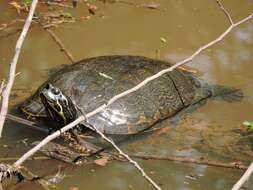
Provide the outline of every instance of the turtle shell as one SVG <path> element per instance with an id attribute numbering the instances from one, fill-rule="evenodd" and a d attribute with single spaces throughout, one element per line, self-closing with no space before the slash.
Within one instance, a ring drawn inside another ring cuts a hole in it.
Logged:
<path id="1" fill-rule="evenodd" d="M 66 66 L 55 73 L 43 84 L 38 89 L 35 94 L 26 100 L 21 106 L 21 110 L 27 114 L 36 117 L 47 117 L 45 110 L 41 102 L 39 94 L 46 84 L 50 83 L 59 88 L 64 94 L 68 96 L 82 109 L 83 113 L 87 113 L 106 103 L 112 97 L 128 89 L 133 87 L 148 77 L 170 66 L 168 62 L 137 56 L 101 56 L 82 60 L 72 65 Z M 136 91 L 126 96 L 121 98 L 109 106 L 104 110 L 90 118 L 89 122 L 97 127 L 101 131 L 108 134 L 134 134 L 148 128 L 157 122 L 166 118 L 173 116 L 181 110 L 194 103 L 196 99 L 197 92 L 200 86 L 191 74 L 181 70 L 176 69 L 150 82 Z"/>

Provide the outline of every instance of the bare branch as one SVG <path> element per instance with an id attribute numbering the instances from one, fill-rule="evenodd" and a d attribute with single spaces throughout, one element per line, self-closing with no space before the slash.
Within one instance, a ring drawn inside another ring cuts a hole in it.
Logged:
<path id="1" fill-rule="evenodd" d="M 68 8 L 74 8 L 72 6 L 65 4 L 56 2 L 46 1 L 41 1 L 40 3 L 52 6 L 56 6 Z"/>
<path id="2" fill-rule="evenodd" d="M 16 20 L 12 20 L 10 23 L 6 24 L 2 24 L 1 28 L 0 26 L 0 31 L 4 30 L 12 25 L 16 24 L 18 22 L 25 22 L 25 20 L 21 19 L 14 19 Z"/>
<path id="3" fill-rule="evenodd" d="M 50 135 L 49 135 L 45 138 L 37 145 L 26 153 L 18 160 L 13 164 L 15 168 L 16 167 L 19 167 L 24 161 L 35 153 L 42 147 L 49 142 L 59 136 L 64 132 L 72 128 L 81 122 L 85 120 L 85 117 L 83 116 L 81 116 L 63 128 L 62 129 L 55 132 Z"/>
<path id="4" fill-rule="evenodd" d="M 159 72 L 153 76 L 149 77 L 140 83 L 136 86 L 114 97 L 105 105 L 105 104 L 92 111 L 85 115 L 85 117 L 83 115 L 79 117 L 74 121 L 59 130 L 48 136 L 44 139 L 37 145 L 22 156 L 19 160 L 14 163 L 15 166 L 20 166 L 27 158 L 31 156 L 47 143 L 59 136 L 60 136 L 60 134 L 72 128 L 81 122 L 90 117 L 96 114 L 105 109 L 108 105 L 112 103 L 118 99 L 128 94 L 137 90 L 147 83 L 153 80 L 166 73 L 171 71 L 180 66 L 190 61 L 199 54 L 199 53 L 215 44 L 222 40 L 225 36 L 229 34 L 232 30 L 233 29 L 239 25 L 253 18 L 253 13 L 250 14 L 250 15 L 239 21 L 227 28 L 228 29 L 224 32 L 214 40 L 196 50 L 191 56 L 177 63 L 171 67 L 170 67 Z"/>
<path id="5" fill-rule="evenodd" d="M 131 157 L 147 160 L 161 160 L 174 161 L 188 163 L 192 163 L 202 165 L 218 167 L 232 168 L 236 169 L 245 170 L 249 167 L 240 162 L 230 162 L 228 163 L 217 161 L 208 160 L 208 159 L 201 157 L 197 159 L 197 158 L 188 157 L 176 156 L 165 156 L 155 155 L 131 154 L 127 154 Z"/>
<path id="6" fill-rule="evenodd" d="M 117 95 L 110 99 L 106 105 L 103 105 L 91 112 L 86 115 L 87 119 L 88 118 L 96 114 L 106 107 L 122 97 L 126 96 L 126 95 L 136 91 L 151 81 L 163 75 L 164 74 L 174 70 L 176 68 L 191 61 L 200 53 L 204 50 L 208 48 L 222 40 L 227 34 L 231 32 L 233 28 L 234 28 L 240 24 L 249 20 L 252 19 L 253 15 L 253 14 L 252 14 L 247 17 L 232 25 L 223 33 L 217 38 L 216 39 L 201 47 L 196 51 L 189 57 L 185 59 L 166 69 L 162 70 L 156 74 L 147 78 L 143 81 L 134 87 Z"/>
<path id="7" fill-rule="evenodd" d="M 1 103 L 2 92 L 5 86 L 4 81 L 2 81 L 0 87 L 0 101 Z"/>
<path id="8" fill-rule="evenodd" d="M 232 190 L 239 190 L 242 186 L 250 177 L 253 172 L 253 162 L 252 162 L 246 171 L 237 183 L 233 186 Z"/>
<path id="9" fill-rule="evenodd" d="M 48 130 L 44 128 L 38 127 L 36 123 L 32 121 L 16 116 L 11 114 L 7 114 L 6 117 L 6 118 L 11 120 L 25 125 L 33 128 L 40 131 L 45 133 L 48 134 L 49 134 L 49 130 Z"/>
<path id="10" fill-rule="evenodd" d="M 223 33 L 214 40 L 204 45 L 195 51 L 192 55 L 185 59 L 166 69 L 162 70 L 156 74 L 147 78 L 143 81 L 134 87 L 113 97 L 105 104 L 90 112 L 84 116 L 85 115 L 83 115 L 79 117 L 74 121 L 64 127 L 63 128 L 48 136 L 32 149 L 25 154 L 18 160 L 12 165 L 15 167 L 19 167 L 25 160 L 31 156 L 43 146 L 48 143 L 48 142 L 61 135 L 61 133 L 66 131 L 72 128 L 81 122 L 107 108 L 107 106 L 108 106 L 116 101 L 122 97 L 123 97 L 131 93 L 136 91 L 151 81 L 173 70 L 182 65 L 191 61 L 200 53 L 220 41 L 227 35 L 236 27 L 241 24 L 253 18 L 253 13 L 241 20 L 235 23 L 234 24 L 230 15 L 219 1 L 217 0 L 217 2 L 221 8 L 225 13 L 229 19 L 229 20 L 231 24 Z M 105 139 L 113 145 L 115 149 L 131 163 L 142 173 L 143 177 L 151 183 L 156 189 L 160 190 L 160 187 L 147 176 L 142 168 L 126 154 L 120 150 L 112 140 L 108 138 L 101 132 L 95 127 L 92 128 L 98 133 L 102 136 L 101 137 Z"/>
<path id="11" fill-rule="evenodd" d="M 16 44 L 14 56 L 10 64 L 10 68 L 9 72 L 8 81 L 6 86 L 3 92 L 2 97 L 3 97 L 2 102 L 0 116 L 0 136 L 1 138 L 2 134 L 3 127 L 8 109 L 9 98 L 10 94 L 14 81 L 15 77 L 16 69 L 17 62 L 19 57 L 21 48 L 31 23 L 35 10 L 38 0 L 33 0 L 32 4 L 31 4 L 29 13 L 22 31 L 18 40 Z"/>
<path id="12" fill-rule="evenodd" d="M 232 26 L 234 23 L 232 18 L 230 14 L 225 8 L 221 2 L 220 0 L 216 0 L 217 3 L 225 14 L 229 21 Z"/>
<path id="13" fill-rule="evenodd" d="M 70 52 L 66 49 L 64 45 L 58 37 L 53 31 L 48 28 L 45 28 L 45 29 L 50 35 L 53 39 L 59 46 L 61 49 L 59 49 L 65 53 L 65 54 L 69 59 L 72 63 L 75 63 L 75 61 L 73 57 Z"/>
<path id="14" fill-rule="evenodd" d="M 96 128 L 96 127 L 91 125 L 88 123 L 90 126 L 86 126 L 88 125 L 85 126 L 91 129 L 91 130 L 95 130 L 95 132 L 99 134 L 102 138 L 108 142 L 117 150 L 119 154 L 123 156 L 123 157 L 137 168 L 141 173 L 144 178 L 150 183 L 151 183 L 154 188 L 158 190 L 161 190 L 161 188 L 151 179 L 139 165 L 136 161 L 133 160 L 126 154 L 116 145 L 112 139 L 110 139 L 103 134 L 105 133 L 103 133 Z"/>

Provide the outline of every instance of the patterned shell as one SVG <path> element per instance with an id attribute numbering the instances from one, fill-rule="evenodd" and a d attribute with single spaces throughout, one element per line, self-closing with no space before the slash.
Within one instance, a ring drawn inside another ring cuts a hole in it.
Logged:
<path id="1" fill-rule="evenodd" d="M 139 56 L 101 56 L 82 60 L 72 65 L 66 66 L 55 73 L 36 91 L 34 95 L 29 98 L 21 105 L 21 110 L 27 114 L 36 117 L 47 117 L 43 106 L 39 97 L 41 91 L 45 84 L 49 82 L 62 90 L 65 95 L 70 96 L 73 101 L 82 109 L 84 113 L 88 113 L 106 102 L 114 96 L 136 85 L 148 77 L 170 66 L 168 62 L 156 60 Z M 116 101 L 105 110 L 90 118 L 89 122 L 103 132 L 110 134 L 134 134 L 150 127 L 156 123 L 166 118 L 172 117 L 181 110 L 194 103 L 196 99 L 196 95 L 200 85 L 192 74 L 177 69 L 152 81 L 139 90 L 128 95 Z"/>

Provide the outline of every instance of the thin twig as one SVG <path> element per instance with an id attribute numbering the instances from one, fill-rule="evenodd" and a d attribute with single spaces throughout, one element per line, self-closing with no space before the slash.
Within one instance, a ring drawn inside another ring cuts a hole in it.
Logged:
<path id="1" fill-rule="evenodd" d="M 45 128 L 40 127 L 36 124 L 37 123 L 32 121 L 16 116 L 11 114 L 7 114 L 6 118 L 19 123 L 23 124 L 27 126 L 29 126 L 35 129 L 45 133 L 49 134 L 49 130 Z"/>
<path id="2" fill-rule="evenodd" d="M 51 157 L 43 156 L 35 156 L 37 157 L 32 157 L 27 160 L 33 160 L 31 161 L 38 160 L 49 160 L 50 158 Z M 3 162 L 10 161 L 14 161 L 18 159 L 17 157 L 8 157 L 4 158 L 0 158 L 0 161 Z"/>
<path id="3" fill-rule="evenodd" d="M 45 28 L 45 29 L 50 35 L 53 39 L 59 46 L 61 51 L 63 51 L 65 54 L 69 59 L 72 63 L 75 63 L 75 61 L 71 53 L 66 49 L 64 45 L 58 37 L 53 31 L 48 28 Z"/>
<path id="4" fill-rule="evenodd" d="M 96 114 L 105 109 L 105 108 L 113 103 L 119 99 L 131 93 L 136 91 L 151 81 L 156 79 L 164 74 L 172 71 L 178 67 L 191 61 L 200 53 L 204 50 L 219 42 L 229 33 L 236 27 L 241 24 L 253 18 L 253 13 L 241 20 L 228 27 L 226 31 L 222 33 L 219 37 L 205 45 L 196 50 L 192 55 L 185 59 L 166 69 L 162 70 L 156 74 L 149 77 L 144 80 L 137 85 L 111 98 L 107 103 L 108 104 L 104 104 L 96 109 L 86 114 L 87 119 L 88 118 Z"/>
<path id="5" fill-rule="evenodd" d="M 56 6 L 69 8 L 73 8 L 73 6 L 61 3 L 55 2 L 45 1 L 44 1 L 40 2 L 40 3 L 52 6 Z"/>
<path id="6" fill-rule="evenodd" d="M 83 115 L 79 117 L 74 121 L 67 125 L 61 129 L 50 135 L 44 139 L 36 146 L 25 154 L 18 160 L 14 163 L 14 166 L 17 167 L 21 165 L 26 159 L 32 155 L 48 142 L 59 136 L 63 132 L 67 131 L 86 119 L 96 114 L 120 98 L 135 91 L 136 91 L 145 85 L 149 82 L 157 78 L 166 73 L 171 71 L 180 66 L 190 61 L 201 52 L 206 49 L 222 40 L 226 35 L 232 31 L 232 29 L 245 22 L 253 18 L 253 14 L 250 14 L 249 16 L 235 23 L 232 22 L 230 27 L 228 27 L 226 31 L 219 36 L 219 37 L 205 45 L 201 47 L 196 51 L 189 57 L 177 63 L 171 67 L 163 70 L 152 76 L 147 78 L 136 86 L 126 91 L 115 96 L 111 99 L 105 104 L 101 106 L 89 113 L 84 116 Z M 109 139 L 101 132 L 95 128 L 94 128 L 102 137 L 106 139 L 116 148 L 118 152 L 126 158 L 130 163 L 134 164 L 135 167 L 139 169 L 143 175 L 155 188 L 159 189 L 161 188 L 154 183 L 152 183 L 153 181 L 147 176 L 145 176 L 145 173 L 141 167 L 134 161 L 130 159 L 128 155 L 124 154 L 114 143 L 114 142 Z"/>
<path id="7" fill-rule="evenodd" d="M 253 17 L 253 13 L 247 17 L 232 25 L 223 33 L 217 38 L 216 39 L 201 47 L 193 54 L 191 56 L 180 62 L 179 62 L 171 67 L 163 70 L 152 76 L 146 79 L 142 82 L 140 83 L 136 86 L 120 94 L 113 97 L 108 103 L 103 105 L 91 112 L 83 116 L 78 117 L 77 119 L 64 127 L 63 128 L 48 136 L 44 139 L 36 146 L 32 149 L 26 153 L 18 160 L 14 163 L 14 166 L 19 167 L 25 160 L 36 152 L 43 146 L 48 142 L 59 136 L 60 136 L 61 133 L 66 131 L 72 128 L 81 122 L 85 120 L 85 118 L 88 118 L 96 114 L 107 107 L 109 105 L 116 101 L 118 99 L 128 94 L 137 90 L 149 82 L 170 71 L 171 71 L 179 66 L 184 64 L 190 61 L 197 55 L 204 50 L 222 40 L 232 29 L 241 24 L 249 20 Z"/>
<path id="8" fill-rule="evenodd" d="M 6 24 L 2 24 L 2 27 L 0 27 L 0 31 L 4 30 L 10 26 L 17 23 L 18 22 L 25 22 L 25 20 L 21 19 L 15 19 L 10 22 L 11 23 Z"/>
<path id="9" fill-rule="evenodd" d="M 231 190 L 239 190 L 242 186 L 250 177 L 253 172 L 253 162 L 252 162 L 246 171 L 240 179 L 233 187 Z"/>
<path id="10" fill-rule="evenodd" d="M 1 139 L 3 127 L 8 109 L 9 98 L 10 94 L 14 81 L 16 71 L 16 67 L 17 63 L 20 53 L 24 40 L 31 24 L 32 20 L 35 10 L 38 0 L 33 0 L 32 4 L 31 4 L 29 13 L 22 31 L 18 40 L 16 44 L 14 56 L 10 64 L 10 68 L 9 72 L 8 81 L 6 86 L 3 92 L 2 97 L 3 97 L 2 102 L 0 116 L 0 137 Z"/>
<path id="11" fill-rule="evenodd" d="M 128 94 L 137 90 L 149 82 L 168 72 L 169 72 L 182 65 L 190 61 L 198 55 L 199 53 L 215 44 L 222 40 L 227 34 L 231 32 L 231 30 L 238 26 L 239 25 L 253 18 L 253 13 L 250 14 L 250 15 L 228 27 L 223 33 L 214 40 L 203 46 L 198 49 L 192 55 L 185 59 L 166 69 L 162 70 L 156 74 L 152 76 L 147 78 L 136 86 L 120 94 L 115 96 L 111 99 L 110 99 L 108 103 L 101 106 L 90 112 L 84 116 L 83 115 L 79 116 L 76 120 L 70 123 L 64 127 L 43 139 L 40 143 L 33 148 L 27 152 L 18 160 L 13 164 L 16 166 L 20 166 L 27 158 L 31 156 L 35 153 L 43 146 L 47 143 L 59 136 L 64 132 L 72 128 L 83 121 L 84 121 L 86 117 L 87 119 L 103 110 L 109 105 L 118 99 Z"/>
<path id="12" fill-rule="evenodd" d="M 150 155 L 132 154 L 127 154 L 131 157 L 147 160 L 160 160 L 175 161 L 187 163 L 192 163 L 196 164 L 212 166 L 219 167 L 231 168 L 245 170 L 249 167 L 247 166 L 246 166 L 239 162 L 232 162 L 228 163 L 215 161 L 204 159 L 206 158 L 198 158 L 200 159 L 190 157 L 174 156 L 168 156 Z"/>
<path id="13" fill-rule="evenodd" d="M 1 103 L 2 93 L 2 92 L 5 86 L 4 81 L 2 81 L 0 87 L 0 101 Z"/>
<path id="14" fill-rule="evenodd" d="M 216 0 L 217 3 L 225 14 L 228 19 L 230 23 L 230 25 L 233 25 L 234 23 L 232 18 L 229 12 L 228 12 L 220 1 L 221 0 Z"/>
<path id="15" fill-rule="evenodd" d="M 251 175 L 253 171 L 253 162 L 252 162 L 244 174 L 237 183 L 233 186 L 232 190 L 239 190 L 244 183 L 248 180 Z M 234 24 L 233 20 L 230 14 L 224 7 L 222 3 L 218 0 L 216 0 L 217 3 L 223 11 L 227 17 L 232 27 L 233 26 L 237 24 Z M 251 16 L 252 18 L 252 15 Z"/>
<path id="16" fill-rule="evenodd" d="M 59 136 L 64 132 L 77 125 L 81 122 L 84 121 L 85 117 L 83 116 L 81 116 L 74 121 L 65 127 L 69 126 L 68 127 L 70 128 L 62 128 L 62 129 L 55 132 L 50 135 L 49 135 L 45 138 L 38 144 L 33 148 L 27 152 L 18 160 L 13 164 L 15 168 L 16 167 L 19 167 L 24 161 L 35 153 L 42 147 L 49 142 Z"/>
<path id="17" fill-rule="evenodd" d="M 34 180 L 39 184 L 46 190 L 50 190 L 48 182 L 45 180 L 36 175 L 25 167 L 22 167 L 22 170 L 26 172 L 28 176 L 23 176 L 28 179 L 31 178 L 33 180 Z"/>
<path id="18" fill-rule="evenodd" d="M 140 171 L 142 175 L 148 182 L 152 184 L 155 189 L 160 190 L 162 189 L 151 179 L 139 165 L 136 161 L 133 160 L 126 154 L 115 144 L 113 140 L 108 138 L 105 134 L 98 130 L 97 127 L 94 126 L 89 124 L 89 123 L 86 123 L 90 125 L 84 125 L 99 134 L 102 138 L 108 142 L 117 150 L 120 155 L 121 155 L 128 161 L 132 164 Z"/>

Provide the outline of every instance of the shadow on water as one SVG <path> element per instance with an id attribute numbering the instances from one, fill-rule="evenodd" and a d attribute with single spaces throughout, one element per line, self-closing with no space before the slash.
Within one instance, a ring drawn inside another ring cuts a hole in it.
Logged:
<path id="1" fill-rule="evenodd" d="M 246 96 L 241 102 L 229 103 L 218 101 L 210 101 L 205 105 L 175 122 L 163 121 L 163 128 L 152 133 L 133 137 L 129 142 L 120 145 L 126 152 L 137 153 L 199 157 L 230 162 L 239 160 L 248 163 L 252 158 L 252 135 L 245 132 L 242 122 L 246 120 L 252 120 L 253 106 L 252 50 L 253 46 L 253 25 L 251 20 L 236 29 L 220 43 L 216 45 L 199 55 L 190 65 L 203 73 L 202 78 L 210 83 L 236 87 L 241 89 Z M 158 58 L 175 62 L 188 56 L 197 48 L 214 38 L 226 29 L 228 22 L 215 2 L 198 0 L 191 1 L 171 1 L 157 0 L 163 11 L 137 7 L 124 3 L 108 3 L 104 4 L 100 1 L 93 1 L 99 10 L 89 20 L 79 21 L 80 19 L 89 15 L 86 5 L 80 3 L 76 9 L 63 9 L 78 19 L 78 22 L 62 24 L 52 29 L 77 60 L 87 57 L 115 54 L 123 54 L 142 55 L 153 58 Z M 34 24 L 24 44 L 18 65 L 17 71 L 22 73 L 17 76 L 11 98 L 11 106 L 18 104 L 31 94 L 41 83 L 47 79 L 49 70 L 63 64 L 70 64 L 70 62 L 45 30 Z M 243 172 L 239 170 L 210 167 L 199 165 L 164 161 L 138 160 L 148 174 L 165 189 L 193 190 L 219 190 L 230 189 Z M 59 189 L 69 189 L 74 186 L 80 189 L 106 189 L 110 190 L 143 189 L 152 189 L 131 165 L 111 160 L 104 168 L 93 164 L 82 167 L 68 166 L 64 173 L 64 180 L 57 184 Z M 45 135 L 37 131 L 9 121 L 5 125 L 3 137 L 0 141 L 0 157 L 18 157 L 28 150 L 29 143 L 42 139 Z M 0 77 L 5 78 L 18 34 L 18 33 L 10 31 L 11 35 L 4 35 L 0 30 Z M 224 3 L 236 21 L 253 11 L 253 3 L 247 0 L 241 1 L 231 0 Z M 46 175 L 57 171 L 58 166 L 64 164 L 55 160 L 41 160 L 39 161 L 27 161 L 26 165 L 37 174 Z M 8 23 L 17 18 L 25 18 L 24 14 L 18 14 L 15 9 L 6 2 L 1 1 L 0 6 L 0 12 L 3 13 L 0 19 L 0 24 Z M 33 183 L 27 182 L 10 189 L 43 189 Z M 44 5 L 40 4 L 37 10 L 47 12 L 48 8 Z M 18 23 L 10 29 L 14 31 L 23 24 Z M 140 4 L 148 2 L 143 0 L 137 2 Z M 161 37 L 166 39 L 165 43 L 161 41 Z M 248 189 L 252 188 L 252 179 L 250 184 Z"/>

